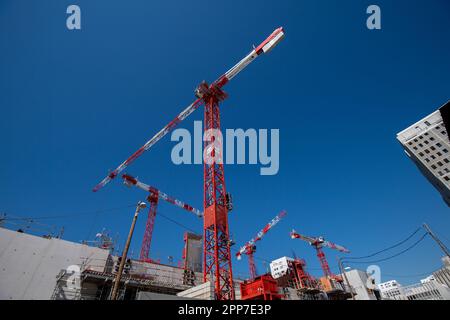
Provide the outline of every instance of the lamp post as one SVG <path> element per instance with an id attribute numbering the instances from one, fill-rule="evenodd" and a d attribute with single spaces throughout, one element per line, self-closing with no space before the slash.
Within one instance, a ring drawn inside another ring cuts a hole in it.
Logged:
<path id="1" fill-rule="evenodd" d="M 117 300 L 119 286 L 126 259 L 131 240 L 134 230 L 136 222 L 139 212 L 141 209 L 146 207 L 146 206 L 145 202 L 139 201 L 137 205 L 135 213 L 132 222 L 128 236 L 122 255 L 122 258 L 120 262 L 119 269 L 116 276 L 113 289 L 111 296 L 111 300 Z"/>
<path id="2" fill-rule="evenodd" d="M 348 279 L 344 268 L 343 267 L 342 260 L 340 257 L 338 258 L 339 268 L 349 289 L 351 294 L 352 300 L 355 300 L 355 298 L 352 287 L 351 286 Z"/>

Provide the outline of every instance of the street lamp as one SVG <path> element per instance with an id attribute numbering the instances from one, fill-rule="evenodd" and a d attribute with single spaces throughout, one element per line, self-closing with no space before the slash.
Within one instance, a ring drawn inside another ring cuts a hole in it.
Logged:
<path id="1" fill-rule="evenodd" d="M 113 289 L 111 296 L 111 300 L 117 300 L 118 290 L 121 278 L 125 263 L 132 236 L 133 234 L 137 218 L 140 210 L 146 207 L 146 203 L 141 201 L 139 201 L 137 205 L 135 213 L 132 222 L 128 236 L 122 255 L 122 258 L 120 262 L 119 269 L 116 276 Z"/>

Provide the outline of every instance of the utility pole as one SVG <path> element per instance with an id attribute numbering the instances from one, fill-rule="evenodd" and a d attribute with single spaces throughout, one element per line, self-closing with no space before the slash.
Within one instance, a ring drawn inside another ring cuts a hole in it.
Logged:
<path id="1" fill-rule="evenodd" d="M 352 286 L 350 284 L 344 269 L 343 266 L 341 258 L 338 258 L 339 267 L 342 275 L 343 275 L 345 281 L 349 289 L 351 294 L 352 300 L 355 300 L 355 296 L 354 295 Z"/>
<path id="2" fill-rule="evenodd" d="M 116 276 L 113 289 L 111 296 L 111 300 L 117 300 L 119 284 L 120 284 L 121 278 L 125 263 L 127 255 L 131 240 L 134 230 L 136 222 L 139 212 L 141 209 L 146 207 L 145 203 L 141 201 L 139 201 L 137 205 L 135 213 L 132 222 L 128 236 L 122 255 L 122 258 L 120 262 L 119 269 Z"/>
<path id="3" fill-rule="evenodd" d="M 433 232 L 430 228 L 426 223 L 423 223 L 423 226 L 427 232 L 440 247 L 444 253 L 444 254 L 450 258 L 450 253 L 448 249 Z"/>

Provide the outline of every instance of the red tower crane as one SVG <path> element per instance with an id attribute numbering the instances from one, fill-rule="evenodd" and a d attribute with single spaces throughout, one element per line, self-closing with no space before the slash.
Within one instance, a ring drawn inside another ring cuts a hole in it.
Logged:
<path id="1" fill-rule="evenodd" d="M 317 252 L 317 256 L 319 259 L 322 269 L 324 273 L 325 277 L 330 277 L 334 278 L 336 277 L 331 271 L 322 248 L 326 247 L 340 251 L 340 252 L 349 253 L 350 251 L 344 247 L 325 240 L 322 236 L 320 237 L 311 237 L 305 236 L 295 232 L 294 229 L 290 234 L 292 239 L 299 239 L 303 240 L 307 242 L 315 248 Z"/>
<path id="2" fill-rule="evenodd" d="M 170 203 L 194 214 L 198 217 L 203 217 L 203 213 L 197 209 L 181 201 L 169 196 L 163 192 L 154 187 L 148 185 L 139 181 L 135 178 L 129 175 L 125 174 L 122 176 L 124 183 L 128 186 L 135 186 L 150 193 L 147 199 L 149 203 L 149 211 L 148 215 L 141 248 L 140 257 L 140 261 L 151 261 L 149 254 L 154 224 L 155 219 L 157 210 L 158 200 L 162 199 Z"/>
<path id="3" fill-rule="evenodd" d="M 263 229 L 258 232 L 256 236 L 249 241 L 243 246 L 240 249 L 236 254 L 238 260 L 242 259 L 241 258 L 242 254 L 246 254 L 248 257 L 250 276 L 251 279 L 255 279 L 257 275 L 256 268 L 253 255 L 256 251 L 256 247 L 255 243 L 260 240 L 261 240 L 263 236 L 283 218 L 287 213 L 283 210 L 268 223 Z"/>
<path id="4" fill-rule="evenodd" d="M 235 300 L 232 274 L 228 220 L 228 204 L 223 166 L 221 159 L 222 151 L 220 141 L 216 141 L 216 137 L 210 135 L 213 129 L 220 130 L 220 121 L 219 102 L 223 101 L 227 96 L 221 88 L 259 56 L 270 51 L 284 38 L 284 30 L 280 27 L 274 31 L 271 35 L 229 70 L 210 85 L 205 82 L 200 83 L 195 92 L 197 99 L 193 102 L 126 160 L 110 173 L 99 183 L 94 187 L 93 192 L 98 191 L 118 175 L 134 161 L 198 108 L 204 104 L 205 108 L 204 112 L 205 136 L 209 135 L 204 144 L 206 156 L 210 157 L 211 161 L 204 161 L 204 242 L 203 280 L 213 282 L 216 300 Z"/>

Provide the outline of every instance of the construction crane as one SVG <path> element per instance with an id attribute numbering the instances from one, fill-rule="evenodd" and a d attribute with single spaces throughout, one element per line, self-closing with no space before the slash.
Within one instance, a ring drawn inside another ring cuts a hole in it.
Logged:
<path id="1" fill-rule="evenodd" d="M 215 158 L 222 155 L 219 144 L 215 143 L 215 137 L 210 136 L 204 144 L 205 156 L 211 160 L 204 162 L 204 217 L 203 282 L 211 281 L 214 287 L 215 299 L 220 300 L 234 300 L 235 296 L 233 283 L 228 222 L 229 198 L 226 192 L 224 171 L 222 162 Z M 259 56 L 272 50 L 284 37 L 284 30 L 280 27 L 235 65 L 210 85 L 203 81 L 195 90 L 196 99 L 170 122 L 127 159 L 95 186 L 93 190 L 95 192 L 102 188 L 129 166 L 134 161 L 191 114 L 202 105 L 205 105 L 204 114 L 204 131 L 206 136 L 212 132 L 220 130 L 220 116 L 219 105 L 228 95 L 221 89 L 247 66 Z"/>
<path id="2" fill-rule="evenodd" d="M 240 260 L 242 256 L 242 254 L 246 254 L 248 257 L 250 276 L 251 279 L 255 279 L 257 275 L 256 268 L 253 255 L 256 251 L 256 247 L 255 243 L 260 240 L 261 240 L 263 236 L 281 220 L 287 213 L 283 210 L 268 223 L 263 229 L 258 232 L 256 236 L 249 241 L 243 246 L 240 249 L 236 254 L 237 259 Z"/>
<path id="3" fill-rule="evenodd" d="M 316 249 L 317 255 L 318 258 L 325 276 L 326 277 L 337 278 L 331 271 L 322 248 L 326 247 L 337 250 L 344 253 L 349 253 L 350 251 L 344 247 L 325 240 L 323 236 L 317 237 L 311 237 L 302 235 L 298 233 L 294 230 L 290 234 L 292 239 L 299 239 L 303 240 L 307 242 Z"/>
<path id="4" fill-rule="evenodd" d="M 185 210 L 192 213 L 198 217 L 203 217 L 203 213 L 199 210 L 181 201 L 169 196 L 165 193 L 161 191 L 156 188 L 146 184 L 127 174 L 122 175 L 124 183 L 128 186 L 135 186 L 150 193 L 147 199 L 149 203 L 149 211 L 145 228 L 144 235 L 141 248 L 140 257 L 140 261 L 146 261 L 151 262 L 149 254 L 153 231 L 156 214 L 157 210 L 158 200 L 161 199 L 165 200 L 165 201 Z"/>

